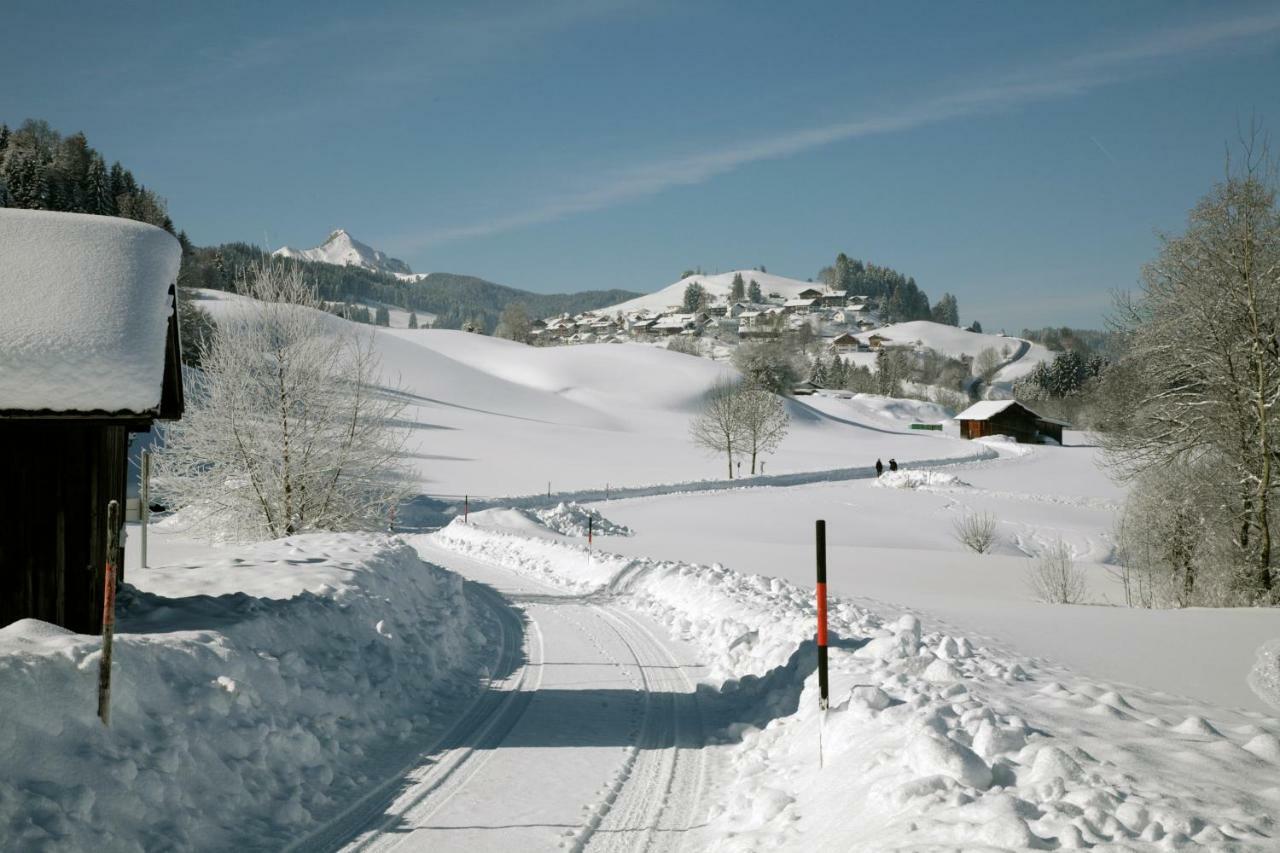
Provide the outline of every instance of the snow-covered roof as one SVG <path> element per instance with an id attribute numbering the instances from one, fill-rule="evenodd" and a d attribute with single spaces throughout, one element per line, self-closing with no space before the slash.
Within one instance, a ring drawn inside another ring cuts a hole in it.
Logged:
<path id="1" fill-rule="evenodd" d="M 809 307 L 813 305 L 816 300 L 812 298 L 793 298 L 784 303 L 786 307 Z"/>
<path id="2" fill-rule="evenodd" d="M 1039 419 L 1040 416 L 1016 400 L 985 400 L 975 403 L 955 416 L 955 420 L 987 420 L 1004 411 L 1013 405 L 1018 405 Z"/>
<path id="3" fill-rule="evenodd" d="M 170 301 L 169 289 L 177 277 L 181 253 L 178 241 L 160 228 L 131 220 L 82 214 L 0 209 L 0 352 L 0 411 L 111 412 L 146 413 L 157 409 L 161 402 Z"/>

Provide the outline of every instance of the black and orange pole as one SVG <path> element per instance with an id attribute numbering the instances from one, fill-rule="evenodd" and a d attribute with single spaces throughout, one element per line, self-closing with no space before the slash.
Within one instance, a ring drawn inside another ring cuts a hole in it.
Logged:
<path id="1" fill-rule="evenodd" d="M 816 553 L 817 575 L 816 595 L 817 613 L 817 632 L 816 636 L 818 660 L 818 669 L 820 696 L 820 709 L 826 711 L 829 705 L 828 664 L 828 650 L 826 552 L 825 520 L 816 520 Z"/>

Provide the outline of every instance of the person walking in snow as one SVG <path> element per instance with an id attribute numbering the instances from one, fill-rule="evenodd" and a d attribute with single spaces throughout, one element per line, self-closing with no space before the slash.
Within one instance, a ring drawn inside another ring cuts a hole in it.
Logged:
<path id="1" fill-rule="evenodd" d="M 891 458 L 889 462 L 889 467 L 891 472 L 896 472 L 898 469 L 898 465 L 895 458 Z"/>
<path id="2" fill-rule="evenodd" d="M 878 479 L 883 473 L 884 468 L 883 464 L 880 459 L 877 459 L 875 465 L 876 475 Z"/>

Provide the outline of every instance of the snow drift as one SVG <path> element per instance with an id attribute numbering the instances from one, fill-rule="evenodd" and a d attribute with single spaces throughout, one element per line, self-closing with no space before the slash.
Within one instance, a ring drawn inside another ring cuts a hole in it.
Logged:
<path id="1" fill-rule="evenodd" d="M 279 849 L 363 789 L 367 774 L 381 776 L 383 755 L 430 732 L 454 713 L 451 704 L 479 687 L 462 666 L 474 665 L 482 640 L 459 577 L 420 562 L 412 548 L 385 537 L 329 534 L 302 536 L 231 552 L 218 562 L 129 572 L 138 588 L 122 587 L 115 655 L 111 727 L 96 718 L 95 696 L 100 640 L 29 619 L 0 629 L 0 836 L 6 849 Z"/>

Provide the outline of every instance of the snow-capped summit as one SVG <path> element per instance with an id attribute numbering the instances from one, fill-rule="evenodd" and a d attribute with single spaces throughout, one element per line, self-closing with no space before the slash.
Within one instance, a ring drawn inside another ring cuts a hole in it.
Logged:
<path id="1" fill-rule="evenodd" d="M 394 258 L 355 239 L 345 229 L 337 229 L 331 233 L 324 243 L 312 249 L 300 250 L 287 246 L 278 249 L 273 254 L 277 256 L 348 266 L 357 266 L 379 272 L 389 273 L 405 279 L 416 279 L 424 276 L 412 272 L 410 268 L 404 261 Z"/>

